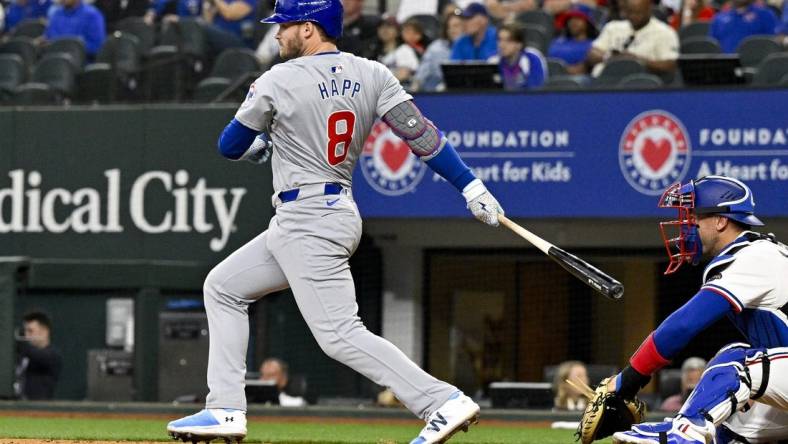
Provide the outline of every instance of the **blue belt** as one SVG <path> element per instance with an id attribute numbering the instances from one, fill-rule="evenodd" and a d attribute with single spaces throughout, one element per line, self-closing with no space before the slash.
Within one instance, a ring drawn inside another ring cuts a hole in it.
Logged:
<path id="1" fill-rule="evenodd" d="M 284 191 L 283 191 L 278 194 L 278 196 L 281 202 L 284 203 L 295 201 L 298 197 L 300 190 L 299 188 L 296 188 Z M 335 183 L 326 183 L 324 186 L 324 195 L 337 195 L 341 193 L 343 188 L 341 184 Z"/>

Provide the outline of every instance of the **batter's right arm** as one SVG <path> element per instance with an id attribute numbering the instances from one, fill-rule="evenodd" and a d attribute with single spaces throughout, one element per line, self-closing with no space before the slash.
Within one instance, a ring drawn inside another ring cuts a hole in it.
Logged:
<path id="1" fill-rule="evenodd" d="M 498 202 L 487 189 L 481 180 L 475 177 L 470 169 L 461 159 L 454 148 L 432 122 L 425 118 L 413 102 L 409 100 L 395 106 L 383 116 L 383 120 L 392 128 L 393 132 L 405 141 L 414 153 L 422 159 L 434 171 L 453 185 L 462 193 L 466 200 L 468 208 L 478 220 L 492 226 L 498 226 L 498 214 L 505 214 Z"/>

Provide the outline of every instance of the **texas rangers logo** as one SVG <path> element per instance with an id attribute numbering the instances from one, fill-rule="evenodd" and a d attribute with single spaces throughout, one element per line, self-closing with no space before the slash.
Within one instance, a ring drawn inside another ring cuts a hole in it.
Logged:
<path id="1" fill-rule="evenodd" d="M 631 186 L 641 193 L 649 195 L 659 195 L 670 184 L 682 181 L 689 169 L 691 149 L 688 133 L 678 118 L 662 110 L 650 110 L 637 116 L 629 123 L 620 140 L 619 153 L 619 160 L 622 173 Z"/>
<path id="2" fill-rule="evenodd" d="M 372 188 L 384 195 L 393 196 L 403 195 L 414 190 L 425 174 L 426 169 L 425 164 L 414 155 L 407 144 L 392 132 L 388 125 L 379 120 L 373 127 L 364 145 L 360 158 L 361 169 L 365 178 Z"/>

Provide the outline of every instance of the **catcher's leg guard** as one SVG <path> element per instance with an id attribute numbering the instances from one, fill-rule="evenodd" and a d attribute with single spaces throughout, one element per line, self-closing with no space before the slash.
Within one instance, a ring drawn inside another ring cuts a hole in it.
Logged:
<path id="1" fill-rule="evenodd" d="M 732 344 L 723 348 L 709 363 L 698 384 L 683 406 L 679 414 L 696 422 L 707 420 L 719 425 L 736 411 L 745 406 L 751 395 L 751 379 L 745 363 L 746 358 L 762 351 L 758 349 L 748 348 L 748 344 Z"/>

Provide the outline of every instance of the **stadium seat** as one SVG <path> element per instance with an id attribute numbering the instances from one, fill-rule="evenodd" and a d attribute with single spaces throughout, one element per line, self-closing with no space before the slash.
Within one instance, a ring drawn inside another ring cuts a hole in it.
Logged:
<path id="1" fill-rule="evenodd" d="M 153 46 L 155 46 L 155 31 L 154 27 L 146 23 L 142 17 L 127 17 L 117 22 L 116 27 L 117 30 L 123 33 L 135 36 L 139 41 L 139 52 L 144 55 L 148 53 Z"/>
<path id="2" fill-rule="evenodd" d="M 541 26 L 535 25 L 525 25 L 523 26 L 525 33 L 526 45 L 539 50 L 542 54 L 546 54 L 550 41 L 550 37 L 547 37 L 553 32 L 547 30 Z"/>
<path id="3" fill-rule="evenodd" d="M 682 42 L 688 39 L 693 38 L 700 37 L 704 37 L 709 35 L 710 27 L 710 22 L 696 22 L 681 27 L 678 32 L 680 41 Z"/>
<path id="4" fill-rule="evenodd" d="M 225 50 L 221 53 L 215 62 L 209 77 L 220 77 L 232 80 L 254 73 L 259 73 L 260 69 L 260 65 L 253 51 L 245 48 L 233 48 Z"/>
<path id="5" fill-rule="evenodd" d="M 41 59 L 35 66 L 31 79 L 33 83 L 40 83 L 48 85 L 56 92 L 66 97 L 71 97 L 75 94 L 76 78 L 76 74 L 74 65 L 70 56 L 63 54 L 51 54 Z"/>
<path id="6" fill-rule="evenodd" d="M 138 71 L 140 67 L 139 39 L 132 35 L 116 31 L 113 35 L 109 36 L 100 49 L 96 57 L 96 62 L 105 63 L 109 63 L 118 73 L 133 73 Z"/>
<path id="7" fill-rule="evenodd" d="M 595 25 L 597 29 L 601 29 L 607 21 L 609 13 L 608 9 L 605 7 L 596 6 L 598 7 L 592 9 L 592 16 L 594 20 Z"/>
<path id="8" fill-rule="evenodd" d="M 556 58 L 547 58 L 548 73 L 550 77 L 557 76 L 566 75 L 568 74 L 567 70 L 567 66 L 564 60 Z"/>
<path id="9" fill-rule="evenodd" d="M 185 72 L 187 67 L 185 55 L 180 52 L 177 47 L 170 45 L 160 45 L 153 48 L 150 53 L 144 71 L 146 96 L 148 100 L 157 101 L 177 101 L 183 96 L 185 89 Z"/>
<path id="10" fill-rule="evenodd" d="M 58 94 L 48 85 L 40 83 L 26 83 L 15 88 L 11 101 L 11 104 L 18 106 L 53 105 L 59 104 L 59 99 Z"/>
<path id="11" fill-rule="evenodd" d="M 12 30 L 10 34 L 15 37 L 25 37 L 33 39 L 43 36 L 46 29 L 46 21 L 39 19 L 25 19 Z"/>
<path id="12" fill-rule="evenodd" d="M 182 19 L 177 22 L 167 24 L 162 31 L 159 45 L 175 46 L 179 52 L 192 57 L 201 58 L 205 57 L 206 47 L 206 43 L 205 34 L 201 24 L 197 20 L 191 19 Z"/>
<path id="13" fill-rule="evenodd" d="M 645 73 L 645 67 L 638 61 L 630 59 L 614 59 L 607 62 L 599 76 L 593 80 L 592 85 L 595 87 L 611 87 L 617 85 L 624 77 L 635 74 Z"/>
<path id="14" fill-rule="evenodd" d="M 81 68 L 84 64 L 86 55 L 84 42 L 82 39 L 75 37 L 64 37 L 49 42 L 42 48 L 42 58 L 47 55 L 56 53 L 63 54 L 71 57 L 76 67 Z"/>
<path id="15" fill-rule="evenodd" d="M 83 71 L 77 78 L 77 101 L 84 103 L 110 103 L 116 100 L 117 81 L 112 67 L 107 63 L 94 63 L 85 67 Z"/>
<path id="16" fill-rule="evenodd" d="M 653 74 L 645 73 L 638 73 L 625 76 L 618 82 L 617 86 L 627 89 L 638 89 L 657 88 L 662 87 L 664 83 L 661 78 Z"/>
<path id="17" fill-rule="evenodd" d="M 680 54 L 719 54 L 723 52 L 718 42 L 714 38 L 706 36 L 700 37 L 692 37 L 680 42 Z"/>
<path id="18" fill-rule="evenodd" d="M 747 37 L 741 42 L 736 51 L 739 54 L 741 63 L 744 68 L 752 70 L 768 56 L 771 54 L 780 52 L 783 48 L 775 41 L 773 36 L 756 35 Z"/>
<path id="19" fill-rule="evenodd" d="M 37 56 L 37 51 L 32 39 L 27 37 L 14 37 L 4 43 L 0 44 L 0 54 L 6 53 L 10 53 L 19 55 L 28 69 L 34 64 Z"/>
<path id="20" fill-rule="evenodd" d="M 544 88 L 550 90 L 565 90 L 580 89 L 584 87 L 583 83 L 575 76 L 569 75 L 558 75 L 556 76 L 550 76 L 545 84 Z"/>
<path id="21" fill-rule="evenodd" d="M 229 78 L 215 77 L 209 77 L 198 83 L 193 96 L 194 101 L 199 102 L 206 103 L 215 101 L 218 97 L 232 86 L 233 82 Z M 229 95 L 223 99 L 226 101 L 237 101 L 237 94 L 228 94 Z"/>
<path id="22" fill-rule="evenodd" d="M 554 33 L 554 25 L 553 18 L 547 13 L 539 9 L 536 10 L 526 11 L 519 14 L 516 18 L 517 22 L 523 25 L 533 25 L 541 27 L 545 32 L 548 37 L 552 37 Z"/>
<path id="23" fill-rule="evenodd" d="M 409 17 L 408 20 L 413 19 L 420 23 L 423 27 L 425 36 L 431 41 L 441 38 L 441 25 L 439 20 L 436 16 L 427 14 L 419 14 Z"/>
<path id="24" fill-rule="evenodd" d="M 25 81 L 27 76 L 26 68 L 21 57 L 15 54 L 0 54 L 0 99 L 6 99 L 10 96 L 14 89 Z"/>
<path id="25" fill-rule="evenodd" d="M 752 82 L 753 85 L 758 86 L 771 86 L 778 85 L 783 77 L 788 73 L 788 53 L 778 53 L 767 56 L 758 66 Z"/>

